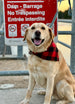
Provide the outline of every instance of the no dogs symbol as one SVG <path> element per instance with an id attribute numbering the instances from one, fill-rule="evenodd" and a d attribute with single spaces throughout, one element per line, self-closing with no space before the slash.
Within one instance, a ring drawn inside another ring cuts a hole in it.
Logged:
<path id="1" fill-rule="evenodd" d="M 26 32 L 24 31 L 28 28 L 26 27 L 29 27 L 29 24 L 23 24 L 21 25 L 22 31 Z"/>
<path id="2" fill-rule="evenodd" d="M 8 27 L 9 37 L 17 36 L 17 25 L 15 24 L 9 24 Z"/>
<path id="3" fill-rule="evenodd" d="M 29 24 L 21 24 L 21 34 L 23 37 L 27 28 L 28 26 L 29 28 Z"/>
<path id="4" fill-rule="evenodd" d="M 16 27 L 15 25 L 10 25 L 9 27 L 9 31 L 14 32 L 15 32 L 17 28 Z"/>

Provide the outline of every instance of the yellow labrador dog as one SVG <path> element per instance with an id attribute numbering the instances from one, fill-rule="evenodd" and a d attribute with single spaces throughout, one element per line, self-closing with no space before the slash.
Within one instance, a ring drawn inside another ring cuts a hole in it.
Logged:
<path id="1" fill-rule="evenodd" d="M 26 38 L 28 46 L 30 53 L 31 53 L 28 59 L 28 66 L 30 75 L 29 80 L 29 84 L 27 92 L 25 99 L 20 103 L 23 104 L 29 104 L 29 101 L 31 97 L 32 93 L 33 90 L 36 83 L 40 85 L 40 86 L 45 88 L 47 90 L 45 91 L 40 91 L 39 94 L 45 94 L 45 97 L 44 104 L 50 104 L 52 95 L 54 99 L 58 99 L 59 101 L 55 104 L 67 104 L 75 101 L 74 97 L 75 93 L 75 81 L 73 76 L 70 71 L 69 67 L 68 67 L 62 54 L 59 49 L 58 49 L 53 41 L 54 35 L 51 29 L 43 23 L 35 23 L 28 27 L 27 29 L 24 36 L 24 41 Z"/>

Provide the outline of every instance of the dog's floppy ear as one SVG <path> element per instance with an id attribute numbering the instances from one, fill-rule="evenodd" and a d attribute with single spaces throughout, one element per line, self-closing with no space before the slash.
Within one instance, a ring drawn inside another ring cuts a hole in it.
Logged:
<path id="1" fill-rule="evenodd" d="M 25 41 L 27 35 L 28 29 L 26 29 L 23 41 Z"/>
<path id="2" fill-rule="evenodd" d="M 52 29 L 50 28 L 49 27 L 49 31 L 51 39 L 53 40 L 55 35 L 52 33 Z"/>

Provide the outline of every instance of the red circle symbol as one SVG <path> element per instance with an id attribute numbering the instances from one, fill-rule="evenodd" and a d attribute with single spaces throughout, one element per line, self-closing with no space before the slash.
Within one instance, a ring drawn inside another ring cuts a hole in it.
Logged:
<path id="1" fill-rule="evenodd" d="M 22 24 L 22 29 L 25 33 L 25 31 L 29 25 L 28 24 L 24 24 L 23 26 Z"/>
<path id="2" fill-rule="evenodd" d="M 15 25 L 11 25 L 10 24 L 9 29 L 11 32 L 15 32 L 16 30 L 16 26 Z"/>

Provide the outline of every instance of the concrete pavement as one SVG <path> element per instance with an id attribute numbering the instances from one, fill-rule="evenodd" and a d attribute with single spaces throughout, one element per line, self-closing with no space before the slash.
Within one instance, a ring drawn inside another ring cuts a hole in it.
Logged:
<path id="1" fill-rule="evenodd" d="M 26 94 L 26 90 L 28 89 L 9 89 L 5 90 L 0 90 L 0 104 L 19 104 L 24 98 Z M 43 95 L 39 95 L 38 96 L 37 91 L 36 88 L 33 92 L 31 99 L 29 104 L 43 104 L 44 100 L 44 96 Z M 56 101 L 52 101 L 51 104 L 56 104 Z M 75 102 L 73 103 L 71 104 L 75 104 Z"/>
<path id="2" fill-rule="evenodd" d="M 7 90 L 0 90 L 0 104 L 19 104 L 24 98 L 26 94 L 26 90 L 28 89 L 11 89 Z M 38 95 L 36 90 L 34 90 L 30 101 L 30 104 L 43 104 L 44 98 L 44 96 L 40 95 Z M 55 104 L 55 101 L 52 101 L 52 104 Z"/>

